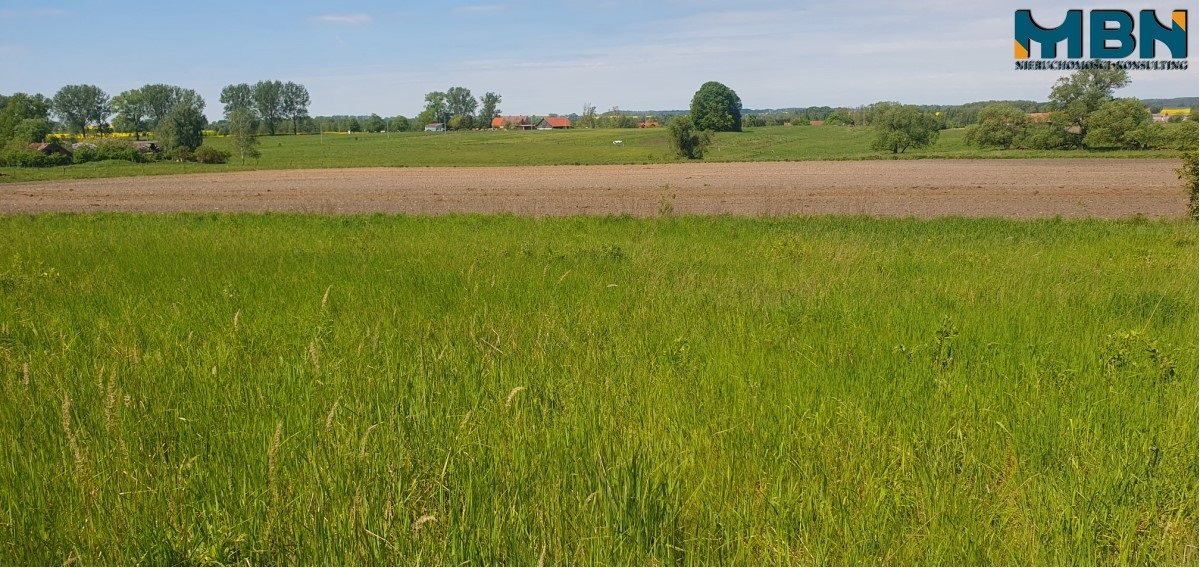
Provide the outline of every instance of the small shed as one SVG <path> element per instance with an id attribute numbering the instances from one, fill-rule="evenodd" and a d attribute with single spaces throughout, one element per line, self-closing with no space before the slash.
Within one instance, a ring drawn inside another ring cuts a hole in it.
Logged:
<path id="1" fill-rule="evenodd" d="M 71 150 L 61 145 L 57 142 L 50 142 L 48 143 L 33 143 L 29 144 L 28 148 L 33 151 L 37 152 L 44 155 L 48 155 L 57 154 L 67 156 L 71 156 L 72 154 Z"/>
<path id="2" fill-rule="evenodd" d="M 546 117 L 537 123 L 536 129 L 539 130 L 566 129 L 572 128 L 572 124 L 569 118 L 565 117 Z"/>
<path id="3" fill-rule="evenodd" d="M 430 123 L 425 126 L 424 131 L 427 132 L 443 132 L 447 130 L 445 123 Z"/>

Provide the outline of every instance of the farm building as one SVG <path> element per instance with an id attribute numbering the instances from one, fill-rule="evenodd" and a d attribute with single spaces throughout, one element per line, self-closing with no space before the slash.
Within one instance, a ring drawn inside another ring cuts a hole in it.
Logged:
<path id="1" fill-rule="evenodd" d="M 430 123 L 425 126 L 424 131 L 427 132 L 443 132 L 447 130 L 445 123 Z"/>
<path id="2" fill-rule="evenodd" d="M 513 115 L 509 116 L 497 116 L 492 119 L 491 128 L 498 129 L 509 129 L 532 130 L 534 127 L 529 117 L 521 115 Z"/>
<path id="3" fill-rule="evenodd" d="M 44 155 L 49 155 L 56 154 L 68 156 L 72 154 L 71 150 L 63 146 L 56 142 L 51 142 L 47 143 L 33 143 L 29 144 L 28 148 L 33 151 L 37 152 Z"/>
<path id="4" fill-rule="evenodd" d="M 1192 120 L 1191 108 L 1164 108 L 1158 113 L 1153 115 L 1153 121 L 1157 123 L 1164 123 L 1169 121 L 1175 117 L 1180 117 L 1180 120 Z"/>
<path id="5" fill-rule="evenodd" d="M 822 126 L 826 123 L 825 122 L 824 120 L 810 120 L 809 123 L 810 126 Z"/>
<path id="6" fill-rule="evenodd" d="M 638 123 L 638 128 L 654 128 L 660 126 L 659 122 L 652 120 L 647 120 Z"/>
<path id="7" fill-rule="evenodd" d="M 141 153 L 156 153 L 160 150 L 155 141 L 136 141 L 132 145 Z"/>
<path id="8" fill-rule="evenodd" d="M 1037 112 L 1035 113 L 1030 113 L 1027 115 L 1031 123 L 1042 123 L 1049 122 L 1051 117 L 1051 113 L 1047 112 Z"/>
<path id="9" fill-rule="evenodd" d="M 573 127 L 569 118 L 565 117 L 544 117 L 536 126 L 536 130 L 568 129 Z"/>

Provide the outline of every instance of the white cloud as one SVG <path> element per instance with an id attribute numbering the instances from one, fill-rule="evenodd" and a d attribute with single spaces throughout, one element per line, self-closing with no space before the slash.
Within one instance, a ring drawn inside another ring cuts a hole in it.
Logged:
<path id="1" fill-rule="evenodd" d="M 369 14 L 355 13 L 357 14 L 329 14 L 311 17 L 309 20 L 315 22 L 333 24 L 354 25 L 358 25 L 370 23 L 373 20 Z"/>

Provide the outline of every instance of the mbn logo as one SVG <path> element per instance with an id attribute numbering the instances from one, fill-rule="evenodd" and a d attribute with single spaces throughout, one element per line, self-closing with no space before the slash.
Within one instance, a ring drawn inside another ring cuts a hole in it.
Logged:
<path id="1" fill-rule="evenodd" d="M 1135 18 L 1126 10 L 1091 10 L 1088 16 L 1089 59 L 1123 59 L 1133 54 L 1136 49 L 1141 60 L 1155 58 L 1157 44 L 1161 42 L 1169 51 L 1172 59 L 1184 59 L 1188 57 L 1187 24 L 1188 10 L 1174 10 L 1167 25 L 1161 24 L 1154 10 L 1140 10 L 1137 22 L 1138 37 L 1135 37 Z M 1033 41 L 1039 43 L 1042 60 L 1058 57 L 1058 42 L 1066 41 L 1068 59 L 1082 59 L 1084 43 L 1084 10 L 1068 10 L 1065 20 L 1056 27 L 1043 27 L 1034 20 L 1030 10 L 1016 10 L 1015 15 L 1015 59 L 1027 59 L 1031 57 Z"/>

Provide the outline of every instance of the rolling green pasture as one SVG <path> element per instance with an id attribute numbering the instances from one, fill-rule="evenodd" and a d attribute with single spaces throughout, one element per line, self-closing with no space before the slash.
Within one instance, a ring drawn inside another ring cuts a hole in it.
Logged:
<path id="1" fill-rule="evenodd" d="M 60 215 L 0 218 L 0 564 L 876 564 L 1197 565 L 1197 227 L 1191 222 L 669 218 L 362 217 Z M 454 145 L 464 160 L 543 161 L 516 133 L 327 139 L 331 166 L 352 155 L 378 166 L 436 157 Z M 611 133 L 533 133 L 523 140 L 563 140 L 562 162 L 615 151 L 617 161 L 661 154 L 656 133 L 624 132 L 625 149 L 586 145 Z M 765 159 L 769 153 L 721 139 L 721 159 Z M 270 139 L 262 167 L 300 164 L 274 157 Z M 313 153 L 317 138 L 279 139 Z"/>
<path id="2" fill-rule="evenodd" d="M 537 131 L 481 131 L 440 133 L 342 134 L 260 137 L 262 157 L 243 166 L 235 156 L 228 165 L 163 162 L 142 165 L 118 160 L 52 168 L 0 168 L 0 182 L 267 169 L 370 167 L 565 165 L 576 164 L 640 164 L 678 161 L 669 152 L 665 129 L 609 129 L 603 130 Z M 1169 151 L 1083 151 L 982 150 L 964 144 L 965 129 L 943 131 L 936 145 L 895 156 L 870 149 L 871 133 L 862 127 L 760 127 L 740 133 L 719 133 L 705 160 L 709 161 L 854 160 L 904 158 L 1161 157 L 1173 157 L 1176 153 Z M 205 142 L 220 149 L 232 149 L 232 139 L 212 136 Z M 622 140 L 623 146 L 613 146 L 612 140 Z"/>

